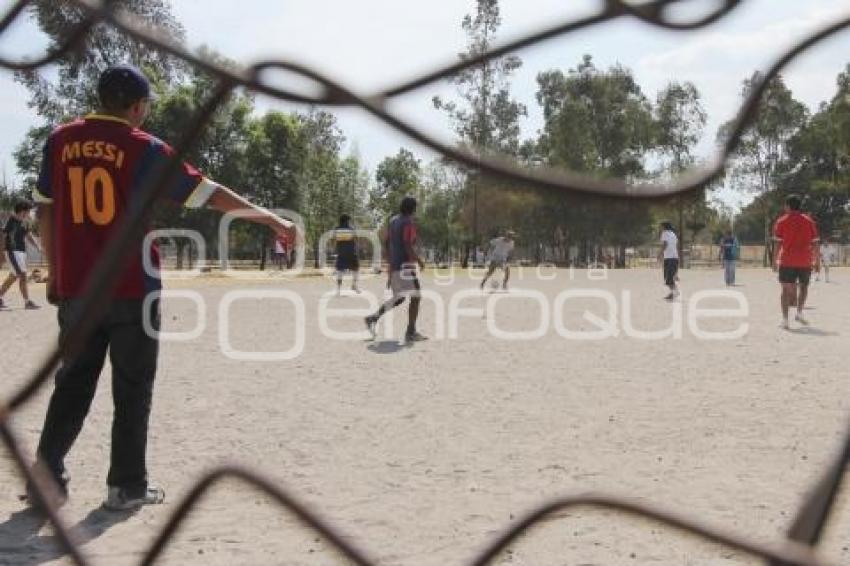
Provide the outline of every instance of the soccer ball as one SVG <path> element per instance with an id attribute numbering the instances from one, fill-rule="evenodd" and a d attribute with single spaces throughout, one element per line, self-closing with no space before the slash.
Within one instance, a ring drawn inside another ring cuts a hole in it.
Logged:
<path id="1" fill-rule="evenodd" d="M 491 279 L 489 284 L 491 289 L 495 290 L 499 289 L 500 285 L 500 282 L 496 279 Z"/>

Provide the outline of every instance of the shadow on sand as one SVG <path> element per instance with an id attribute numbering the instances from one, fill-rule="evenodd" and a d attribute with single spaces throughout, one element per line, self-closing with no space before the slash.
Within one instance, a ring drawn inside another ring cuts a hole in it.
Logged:
<path id="1" fill-rule="evenodd" d="M 47 519 L 43 514 L 31 508 L 13 513 L 5 522 L 0 523 L 0 556 L 2 556 L 2 564 L 17 565 L 41 564 L 59 559 L 67 555 L 56 535 L 38 535 L 47 524 Z M 71 539 L 78 545 L 82 546 L 101 536 L 112 527 L 132 517 L 137 510 L 114 512 L 99 507 L 92 510 L 81 520 L 70 528 Z"/>
<path id="2" fill-rule="evenodd" d="M 822 330 L 814 327 L 808 326 L 804 326 L 802 327 L 796 327 L 788 329 L 787 331 L 795 334 L 815 336 L 818 337 L 837 336 L 841 335 L 838 332 Z"/>
<path id="3" fill-rule="evenodd" d="M 410 347 L 409 344 L 402 342 L 390 340 L 386 340 L 382 341 L 373 342 L 367 347 L 369 351 L 378 354 L 390 354 L 397 353 Z"/>

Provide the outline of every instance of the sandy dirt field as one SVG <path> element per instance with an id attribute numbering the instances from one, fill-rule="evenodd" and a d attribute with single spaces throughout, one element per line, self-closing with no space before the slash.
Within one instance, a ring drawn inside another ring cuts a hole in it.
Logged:
<path id="1" fill-rule="evenodd" d="M 719 269 L 682 272 L 683 298 L 666 303 L 658 270 L 615 271 L 591 281 L 586 271 L 526 271 L 515 276 L 511 293 L 481 295 L 473 278 L 425 275 L 421 330 L 433 339 L 407 347 L 399 346 L 405 312 L 382 324 L 377 342 L 364 341 L 362 315 L 322 317 L 322 303 L 336 315 L 369 306 L 369 297 L 382 297 L 383 279 L 364 280 L 364 296 L 322 297 L 334 285 L 325 278 L 282 279 L 273 277 L 168 281 L 167 288 L 183 294 L 165 299 L 163 315 L 167 332 L 199 334 L 195 339 L 163 342 L 150 434 L 149 472 L 168 494 L 167 502 L 129 516 L 103 512 L 112 410 L 108 366 L 82 435 L 68 458 L 72 497 L 62 512 L 89 558 L 101 565 L 135 564 L 200 472 L 230 461 L 260 470 L 317 511 L 381 564 L 442 566 L 465 563 L 524 512 L 552 497 L 591 491 L 628 495 L 761 540 L 780 540 L 802 498 L 839 446 L 850 409 L 847 367 L 850 363 L 850 270 L 834 270 L 832 283 L 812 283 L 808 328 L 780 329 L 776 276 L 767 270 L 741 269 L 732 296 L 693 300 L 699 291 L 724 290 Z M 263 496 L 230 480 L 205 497 L 160 560 L 165 564 L 344 564 L 317 535 L 305 531 Z M 740 552 L 705 544 L 648 522 L 583 507 L 546 522 L 495 562 L 514 565 L 758 564 Z M 7 453 L 0 448 L 0 564 L 67 564 L 51 531 L 17 500 L 23 488 Z M 0 395 L 7 396 L 23 383 L 56 339 L 55 308 L 24 312 L 19 294 L 13 289 L 1 314 Z M 850 563 L 850 502 L 844 496 L 822 546 L 838 563 Z M 13 426 L 31 455 L 38 437 L 50 386 L 13 418 Z M 749 313 L 692 321 L 696 308 L 742 308 Z M 651 340 L 637 333 L 671 326 L 677 335 Z M 697 333 L 737 330 L 744 336 L 712 341 Z M 618 335 L 598 340 L 578 339 L 603 330 Z M 253 351 L 278 359 L 250 360 Z M 491 313 L 469 312 L 492 302 Z M 348 332 L 352 339 L 331 338 L 332 332 Z M 523 332 L 525 340 L 496 335 Z M 33 295 L 43 303 L 43 285 Z M 612 307 L 618 311 L 604 327 Z"/>

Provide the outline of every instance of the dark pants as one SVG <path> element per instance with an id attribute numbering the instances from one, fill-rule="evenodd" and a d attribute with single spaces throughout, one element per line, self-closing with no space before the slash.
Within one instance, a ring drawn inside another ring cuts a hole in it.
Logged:
<path id="1" fill-rule="evenodd" d="M 669 287 L 673 288 L 675 285 L 675 279 L 678 271 L 679 263 L 678 259 L 668 258 L 663 260 L 663 272 L 665 284 Z"/>
<path id="2" fill-rule="evenodd" d="M 64 360 L 55 378 L 55 388 L 51 397 L 38 449 L 38 455 L 62 486 L 67 482 L 64 465 L 64 459 L 81 430 L 95 393 L 98 379 L 108 350 L 112 367 L 112 383 L 114 410 L 111 444 L 111 460 L 107 480 L 108 485 L 127 489 L 133 495 L 144 492 L 147 488 L 146 455 L 147 432 L 158 353 L 158 340 L 147 335 L 143 326 L 142 300 L 116 300 L 111 304 L 107 313 L 78 355 Z M 58 313 L 61 340 L 78 314 L 75 310 L 76 302 L 69 301 L 60 305 Z M 151 327 L 159 329 L 159 311 L 158 300 L 152 303 Z"/>

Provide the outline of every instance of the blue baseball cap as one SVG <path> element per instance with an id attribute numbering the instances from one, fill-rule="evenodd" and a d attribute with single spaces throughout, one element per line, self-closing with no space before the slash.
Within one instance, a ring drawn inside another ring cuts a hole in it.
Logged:
<path id="1" fill-rule="evenodd" d="M 127 109 L 134 103 L 141 99 L 151 98 L 150 84 L 143 72 L 136 67 L 128 64 L 120 64 L 108 67 L 100 76 L 97 89 L 100 102 L 104 107 L 112 109 Z"/>

